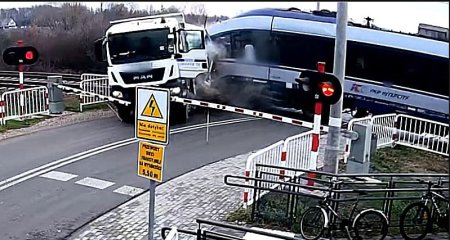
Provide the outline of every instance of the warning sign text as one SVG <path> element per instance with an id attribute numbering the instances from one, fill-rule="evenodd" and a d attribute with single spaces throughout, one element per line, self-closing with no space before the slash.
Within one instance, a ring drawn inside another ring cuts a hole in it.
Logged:
<path id="1" fill-rule="evenodd" d="M 162 146 L 152 144 L 140 141 L 139 145 L 138 168 L 138 175 L 155 181 L 161 182 L 162 180 L 163 169 L 164 155 L 164 147 Z"/>

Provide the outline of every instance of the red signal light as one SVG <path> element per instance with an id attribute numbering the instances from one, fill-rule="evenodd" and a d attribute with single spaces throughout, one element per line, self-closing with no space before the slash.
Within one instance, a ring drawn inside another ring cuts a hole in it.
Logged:
<path id="1" fill-rule="evenodd" d="M 32 60 L 34 57 L 34 55 L 32 51 L 27 51 L 25 54 L 25 59 L 30 60 Z"/>
<path id="2" fill-rule="evenodd" d="M 324 96 L 329 97 L 333 96 L 333 95 L 335 91 L 335 90 L 332 84 L 326 83 L 321 83 L 321 86 L 320 87 Z"/>
<path id="3" fill-rule="evenodd" d="M 317 68 L 319 73 L 325 73 L 325 69 L 326 63 L 324 62 L 318 62 L 317 64 Z"/>

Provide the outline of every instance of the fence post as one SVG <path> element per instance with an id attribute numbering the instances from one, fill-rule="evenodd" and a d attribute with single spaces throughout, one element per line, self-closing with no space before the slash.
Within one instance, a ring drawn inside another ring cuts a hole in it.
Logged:
<path id="1" fill-rule="evenodd" d="M 4 119 L 6 115 L 6 106 L 5 102 L 3 98 L 3 93 L 6 92 L 6 87 L 1 87 L 0 90 L 0 125 L 6 124 L 5 123 Z"/>
<path id="2" fill-rule="evenodd" d="M 314 109 L 314 123 L 312 133 L 311 155 L 311 161 L 309 166 L 309 170 L 311 170 L 315 171 L 317 168 L 318 153 L 319 149 L 320 141 L 320 130 L 321 120 L 322 108 L 322 104 L 318 99 L 318 95 L 315 96 L 316 100 L 316 101 Z M 316 177 L 316 173 L 314 172 L 308 172 L 308 177 L 310 178 L 314 178 Z M 307 183 L 307 185 L 312 186 L 314 185 L 314 180 L 309 179 Z"/>

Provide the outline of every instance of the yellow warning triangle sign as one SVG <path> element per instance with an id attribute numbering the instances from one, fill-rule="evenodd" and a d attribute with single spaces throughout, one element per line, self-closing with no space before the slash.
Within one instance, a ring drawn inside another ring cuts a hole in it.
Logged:
<path id="1" fill-rule="evenodd" d="M 141 115 L 143 116 L 157 118 L 163 118 L 162 115 L 162 114 L 158 105 L 153 94 L 152 94 L 143 111 Z"/>

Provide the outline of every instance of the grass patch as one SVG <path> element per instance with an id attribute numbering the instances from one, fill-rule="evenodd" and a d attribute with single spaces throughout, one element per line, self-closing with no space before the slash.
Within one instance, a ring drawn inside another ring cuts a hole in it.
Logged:
<path id="1" fill-rule="evenodd" d="M 79 97 L 76 95 L 65 95 L 64 98 L 65 111 L 76 112 L 80 112 L 80 104 Z M 97 103 L 99 104 L 95 104 L 84 106 L 83 108 L 83 112 L 87 111 L 100 110 L 109 109 L 107 103 Z"/>
<path id="2" fill-rule="evenodd" d="M 14 129 L 17 129 L 29 127 L 45 120 L 49 118 L 48 116 L 43 116 L 39 118 L 28 118 L 20 121 L 18 120 L 8 120 L 5 125 L 0 125 L 0 133 L 6 132 L 6 131 Z"/>
<path id="3" fill-rule="evenodd" d="M 226 218 L 226 221 L 231 222 L 240 223 L 245 222 L 243 223 L 247 223 L 251 221 L 251 209 L 247 208 L 248 209 L 240 208 L 228 214 Z"/>
<path id="4" fill-rule="evenodd" d="M 425 151 L 403 146 L 397 146 L 394 148 L 387 148 L 379 149 L 372 159 L 372 167 L 376 172 L 397 173 L 449 173 L 448 157 Z"/>

